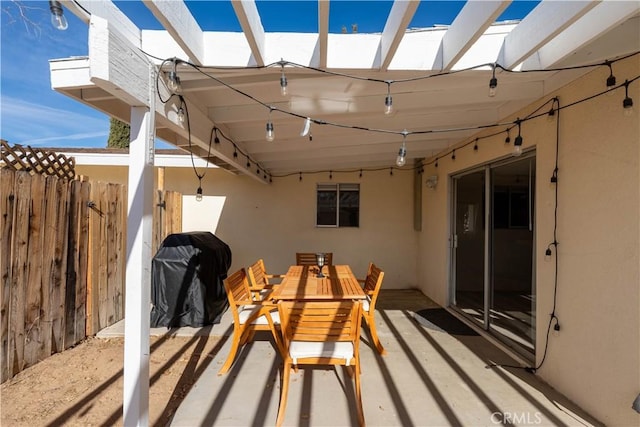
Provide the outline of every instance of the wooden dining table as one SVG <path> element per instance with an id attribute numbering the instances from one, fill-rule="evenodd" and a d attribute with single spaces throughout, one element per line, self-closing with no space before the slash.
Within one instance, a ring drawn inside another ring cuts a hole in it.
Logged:
<path id="1" fill-rule="evenodd" d="M 322 272 L 324 277 L 318 277 L 318 266 L 300 266 L 296 265 L 289 268 L 282 281 L 269 296 L 272 301 L 291 300 L 313 301 L 332 300 L 359 300 L 366 299 L 366 295 L 357 279 L 348 265 L 332 265 L 323 267 Z"/>

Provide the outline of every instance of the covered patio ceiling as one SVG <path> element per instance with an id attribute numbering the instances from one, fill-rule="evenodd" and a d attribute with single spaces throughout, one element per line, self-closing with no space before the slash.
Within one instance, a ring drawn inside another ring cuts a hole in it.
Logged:
<path id="1" fill-rule="evenodd" d="M 266 33 L 255 1 L 231 2 L 243 32 L 203 31 L 188 5 L 180 1 L 143 0 L 165 31 L 140 29 L 111 1 L 64 0 L 63 5 L 90 25 L 88 57 L 51 60 L 52 87 L 99 110 L 128 122 L 130 107 L 144 105 L 147 94 L 155 90 L 157 136 L 235 173 L 242 173 L 266 182 L 277 176 L 318 171 L 396 167 L 396 154 L 405 139 L 407 156 L 405 169 L 413 166 L 416 159 L 433 158 L 474 137 L 481 128 L 496 125 L 496 132 L 509 128 L 506 118 L 537 99 L 547 100 L 550 93 L 596 67 L 572 68 L 592 64 L 606 68 L 604 62 L 640 51 L 640 3 L 633 1 L 542 1 L 519 22 L 495 22 L 511 1 L 467 1 L 451 25 L 417 29 L 407 28 L 420 2 L 395 0 L 382 33 L 328 33 L 330 1 L 318 1 L 318 33 Z M 181 81 L 181 96 L 170 97 L 165 85 L 175 57 L 179 59 L 176 71 Z M 160 67 L 157 91 L 147 73 L 146 61 Z M 272 120 L 275 136 L 271 143 L 265 139 L 266 121 Z M 181 124 L 177 113 L 184 101 L 189 120 Z M 488 96 L 494 66 L 497 83 L 495 96 Z M 391 96 L 393 111 L 385 115 L 385 97 Z M 281 95 L 282 72 L 287 80 L 287 95 Z M 310 121 L 309 133 L 303 135 L 307 117 Z M 603 79 L 601 91 L 607 90 Z"/>

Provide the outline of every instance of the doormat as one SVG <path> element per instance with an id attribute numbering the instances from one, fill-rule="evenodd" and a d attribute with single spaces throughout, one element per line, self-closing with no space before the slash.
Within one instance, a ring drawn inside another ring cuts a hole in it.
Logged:
<path id="1" fill-rule="evenodd" d="M 414 319 L 420 324 L 430 329 L 435 330 L 453 335 L 474 336 L 480 335 L 444 308 L 434 308 L 432 309 L 425 309 L 414 312 Z"/>

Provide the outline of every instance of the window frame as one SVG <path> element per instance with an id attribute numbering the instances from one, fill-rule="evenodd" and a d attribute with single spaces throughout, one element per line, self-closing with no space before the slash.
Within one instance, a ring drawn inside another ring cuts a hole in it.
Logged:
<path id="1" fill-rule="evenodd" d="M 315 221 L 315 226 L 318 228 L 359 228 L 360 212 L 360 183 L 316 183 L 316 198 Z M 340 200 L 341 202 L 341 192 L 357 192 L 357 206 L 356 225 L 340 225 L 341 211 Z M 332 224 L 320 224 L 320 220 L 319 216 L 320 212 L 320 191 L 329 192 L 334 192 L 335 196 L 335 217 Z"/>

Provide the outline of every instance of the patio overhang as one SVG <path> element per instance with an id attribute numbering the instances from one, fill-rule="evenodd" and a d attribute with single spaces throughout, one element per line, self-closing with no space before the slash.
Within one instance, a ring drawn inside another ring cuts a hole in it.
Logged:
<path id="1" fill-rule="evenodd" d="M 254 2 L 232 2 L 243 33 L 203 31 L 184 2 L 144 1 L 165 31 L 140 29 L 111 2 L 67 1 L 64 5 L 89 24 L 89 57 L 51 60 L 52 88 L 121 120 L 129 121 L 130 106 L 145 105 L 150 84 L 148 69 L 160 67 L 159 97 L 169 99 L 164 80 L 172 65 L 164 60 L 176 57 L 191 64 L 179 63 L 177 69 L 189 115 L 189 127 L 177 119 L 179 100 L 174 95 L 167 104 L 156 100 L 157 136 L 169 143 L 209 159 L 221 167 L 267 183 L 272 176 L 309 171 L 392 167 L 406 129 L 407 165 L 413 165 L 414 160 L 433 157 L 472 138 L 483 127 L 498 124 L 515 112 L 594 68 L 564 69 L 612 60 L 637 50 L 637 36 L 640 32 L 640 16 L 637 2 L 542 2 L 520 22 L 494 22 L 510 1 L 468 2 L 451 25 L 422 29 L 406 29 L 419 3 L 399 1 L 392 7 L 383 32 L 376 34 L 328 34 L 329 2 L 318 2 L 318 33 L 266 33 Z M 265 141 L 265 123 L 272 120 L 276 134 L 274 142 Z M 488 97 L 488 86 L 496 63 L 497 95 Z M 283 69 L 288 82 L 288 96 L 281 96 L 279 80 Z M 384 115 L 385 96 L 392 95 L 393 113 Z M 213 144 L 212 129 L 219 129 L 221 144 Z M 310 133 L 301 137 L 307 116 L 311 121 Z"/>

